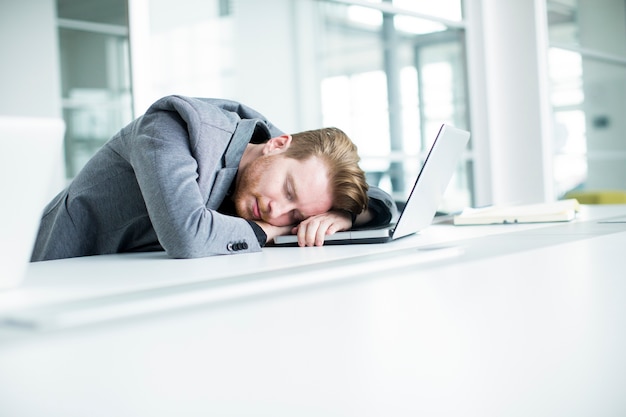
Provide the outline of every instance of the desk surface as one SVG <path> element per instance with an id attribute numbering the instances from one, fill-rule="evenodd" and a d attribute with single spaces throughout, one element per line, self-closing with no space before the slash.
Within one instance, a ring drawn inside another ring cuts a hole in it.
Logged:
<path id="1" fill-rule="evenodd" d="M 26 318 L 45 325 L 28 328 L 0 326 L 0 415 L 21 416 L 147 415 L 396 416 L 435 415 L 493 416 L 626 415 L 626 277 L 626 206 L 585 206 L 580 220 L 562 224 L 457 227 L 443 224 L 432 226 L 421 234 L 389 244 L 314 248 L 266 248 L 262 253 L 191 260 L 171 260 L 158 253 L 94 257 L 32 264 L 22 288 L 0 293 L 0 316 Z M 111 308 L 117 303 L 127 306 L 117 318 Z M 88 308 L 94 304 L 103 308 L 94 312 Z"/>

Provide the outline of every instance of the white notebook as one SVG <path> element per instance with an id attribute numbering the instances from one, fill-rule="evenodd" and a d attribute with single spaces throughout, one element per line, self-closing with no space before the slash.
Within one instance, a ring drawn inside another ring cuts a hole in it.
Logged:
<path id="1" fill-rule="evenodd" d="M 569 221 L 574 219 L 579 209 L 579 202 L 575 199 L 568 199 L 554 202 L 531 204 L 525 205 L 495 206 L 483 208 L 467 208 L 463 210 L 461 214 L 454 216 L 454 225 L 476 225 L 530 223 L 550 222 Z"/>
<path id="2" fill-rule="evenodd" d="M 444 124 L 440 129 L 436 138 L 423 164 L 404 208 L 395 224 L 391 224 L 381 228 L 367 229 L 354 229 L 325 236 L 325 244 L 383 243 L 416 233 L 431 224 L 444 193 L 461 158 L 470 136 L 469 132 Z M 284 235 L 274 238 L 275 245 L 297 245 L 297 235 Z"/>

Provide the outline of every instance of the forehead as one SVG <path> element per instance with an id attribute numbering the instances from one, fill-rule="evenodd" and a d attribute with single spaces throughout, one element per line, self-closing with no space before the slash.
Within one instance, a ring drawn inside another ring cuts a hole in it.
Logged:
<path id="1" fill-rule="evenodd" d="M 298 160 L 286 157 L 284 158 L 286 181 L 291 181 L 297 195 L 297 206 L 303 215 L 309 216 L 326 212 L 332 207 L 332 192 L 328 175 L 328 170 L 326 164 L 319 158 L 314 156 L 304 160 Z"/>

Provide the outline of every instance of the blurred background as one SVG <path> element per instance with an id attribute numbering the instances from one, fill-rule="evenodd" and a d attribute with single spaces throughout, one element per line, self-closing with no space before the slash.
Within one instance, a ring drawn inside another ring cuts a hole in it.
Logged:
<path id="1" fill-rule="evenodd" d="M 626 1 L 622 0 L 353 0 L 28 0 L 0 0 L 0 114 L 64 118 L 67 127 L 65 141 L 65 180 L 70 180 L 103 143 L 160 97 L 170 94 L 236 99 L 258 110 L 287 132 L 335 125 L 347 132 L 357 144 L 370 182 L 392 193 L 398 202 L 404 200 L 441 123 L 448 123 L 472 132 L 471 142 L 447 192 L 441 210 L 449 211 L 495 203 L 527 203 L 560 199 L 570 190 L 626 190 Z"/>

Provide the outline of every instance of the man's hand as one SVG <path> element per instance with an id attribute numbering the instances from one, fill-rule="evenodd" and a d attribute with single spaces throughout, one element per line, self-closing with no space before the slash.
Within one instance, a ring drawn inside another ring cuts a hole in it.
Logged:
<path id="1" fill-rule="evenodd" d="M 271 243 L 276 236 L 289 234 L 294 227 L 293 225 L 283 226 L 275 226 L 265 222 L 258 220 L 254 222 L 259 225 L 267 235 L 266 243 Z"/>
<path id="2" fill-rule="evenodd" d="M 324 236 L 332 234 L 338 231 L 349 229 L 352 225 L 352 221 L 350 215 L 344 211 L 331 211 L 318 215 L 307 218 L 299 224 L 292 228 L 291 233 L 298 235 L 298 246 L 322 246 L 324 243 Z"/>

